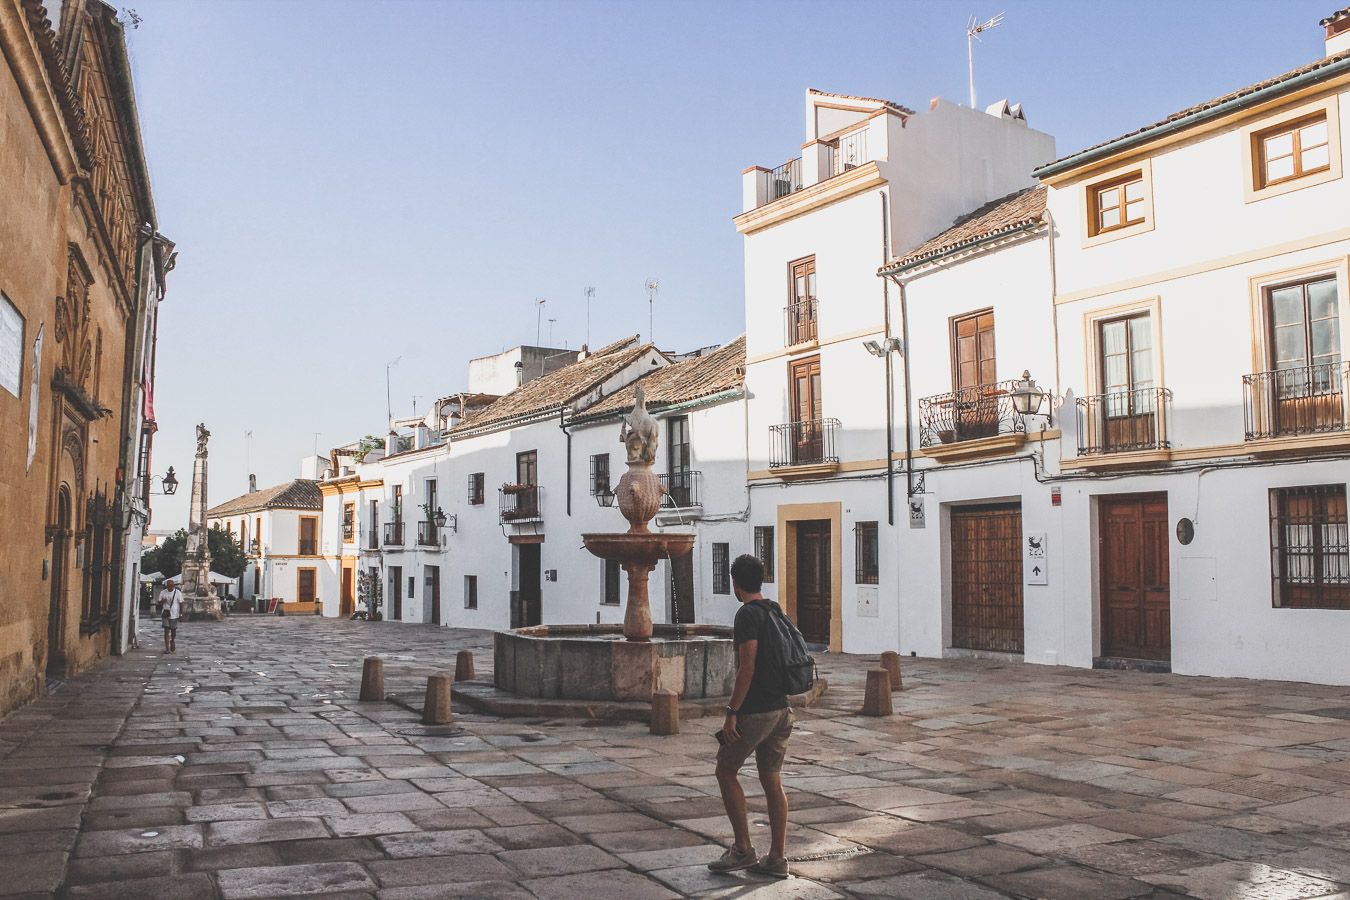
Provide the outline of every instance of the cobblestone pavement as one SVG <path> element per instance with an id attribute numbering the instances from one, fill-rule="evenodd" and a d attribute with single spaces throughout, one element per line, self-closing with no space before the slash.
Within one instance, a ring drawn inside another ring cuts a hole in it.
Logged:
<path id="1" fill-rule="evenodd" d="M 680 896 L 787 898 L 869 897 L 986 900 L 994 898 L 1350 898 L 1350 699 L 1343 689 L 1295 684 L 1088 671 L 969 660 L 906 660 L 904 691 L 887 721 L 857 717 L 868 658 L 824 656 L 830 691 L 819 706 L 801 713 L 785 771 L 792 804 L 789 850 L 796 877 L 782 883 L 710 874 L 704 866 L 729 837 L 712 773 L 714 719 L 690 720 L 676 738 L 651 737 L 643 726 L 459 716 L 453 728 L 424 728 L 407 708 L 355 700 L 364 654 L 385 656 L 390 690 L 414 697 L 426 673 L 451 666 L 457 649 L 476 649 L 480 677 L 490 677 L 490 634 L 425 626 L 274 617 L 234 618 L 224 623 L 185 624 L 174 656 L 150 648 L 105 663 L 0 723 L 0 895 L 83 898 L 257 898 L 302 895 L 390 900 L 439 897 L 652 898 Z M 752 816 L 761 851 L 768 845 L 762 806 Z"/>

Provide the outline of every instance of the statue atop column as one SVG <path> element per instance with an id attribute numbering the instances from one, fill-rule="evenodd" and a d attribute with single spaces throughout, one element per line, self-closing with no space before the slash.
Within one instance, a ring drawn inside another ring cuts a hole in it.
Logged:
<path id="1" fill-rule="evenodd" d="M 221 615 L 220 603 L 215 587 L 210 580 L 211 560 L 206 519 L 207 503 L 207 461 L 210 432 L 202 422 L 196 426 L 197 446 L 194 463 L 189 525 L 181 583 L 187 615 L 220 619 Z"/>

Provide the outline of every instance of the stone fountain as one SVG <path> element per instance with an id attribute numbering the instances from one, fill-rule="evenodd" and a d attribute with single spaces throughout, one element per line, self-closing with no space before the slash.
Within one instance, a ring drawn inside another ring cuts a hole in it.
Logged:
<path id="1" fill-rule="evenodd" d="M 617 486 L 617 505 L 630 526 L 626 532 L 583 534 L 584 545 L 592 555 L 619 563 L 628 574 L 628 587 L 623 627 L 612 625 L 547 625 L 496 633 L 494 679 L 497 690 L 526 697 L 579 702 L 551 708 L 558 715 L 597 715 L 593 701 L 639 701 L 645 708 L 655 690 L 673 690 L 685 701 L 721 700 L 731 693 L 735 672 L 735 657 L 730 628 L 704 625 L 652 625 L 648 581 L 659 560 L 686 555 L 694 546 L 693 533 L 652 533 L 648 524 L 660 508 L 665 489 L 652 469 L 659 441 L 659 424 L 646 412 L 643 388 L 637 387 L 633 412 L 624 418 L 619 440 L 626 446 L 627 470 Z M 608 714 L 621 718 L 644 718 L 640 710 L 632 715 L 618 715 L 611 709 Z M 496 712 L 509 712 L 507 706 L 497 706 Z"/>

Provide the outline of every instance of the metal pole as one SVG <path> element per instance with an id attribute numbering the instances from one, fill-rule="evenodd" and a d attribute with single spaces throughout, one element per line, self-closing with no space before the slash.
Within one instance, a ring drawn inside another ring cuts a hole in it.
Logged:
<path id="1" fill-rule="evenodd" d="M 973 32 L 968 30 L 967 40 L 968 46 L 969 91 L 970 106 L 973 110 L 976 106 L 976 97 L 973 70 Z"/>

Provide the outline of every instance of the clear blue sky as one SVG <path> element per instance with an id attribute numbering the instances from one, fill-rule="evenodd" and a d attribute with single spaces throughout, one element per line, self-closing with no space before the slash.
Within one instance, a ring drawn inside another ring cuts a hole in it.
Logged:
<path id="1" fill-rule="evenodd" d="M 252 430 L 251 466 L 263 487 L 295 476 L 301 455 L 346 441 L 384 427 L 386 361 L 402 356 L 392 375 L 396 416 L 465 386 L 467 358 L 535 339 L 534 297 L 546 297 L 554 343 L 577 348 L 585 339 L 584 286 L 594 286 L 592 345 L 648 328 L 643 280 L 661 280 L 654 334 L 663 348 L 684 349 L 727 340 L 743 328 L 741 241 L 729 220 L 739 210 L 741 169 L 794 157 L 803 138 L 803 90 L 808 87 L 887 98 L 921 110 L 934 95 L 966 103 L 965 20 L 1006 10 L 1006 22 L 977 47 L 977 85 L 982 104 L 1005 96 L 1024 103 L 1031 125 L 1056 135 L 1061 154 L 1135 128 L 1178 109 L 1310 61 L 1324 52 L 1317 22 L 1345 0 L 1258 2 L 1047 2 L 980 0 L 965 3 L 675 2 L 201 2 L 124 0 L 144 21 L 128 34 L 161 229 L 181 246 L 160 329 L 155 468 L 177 466 L 185 490 L 156 504 L 155 529 L 184 525 L 196 421 L 212 429 L 210 500 L 218 504 L 246 488 L 245 430 Z"/>

